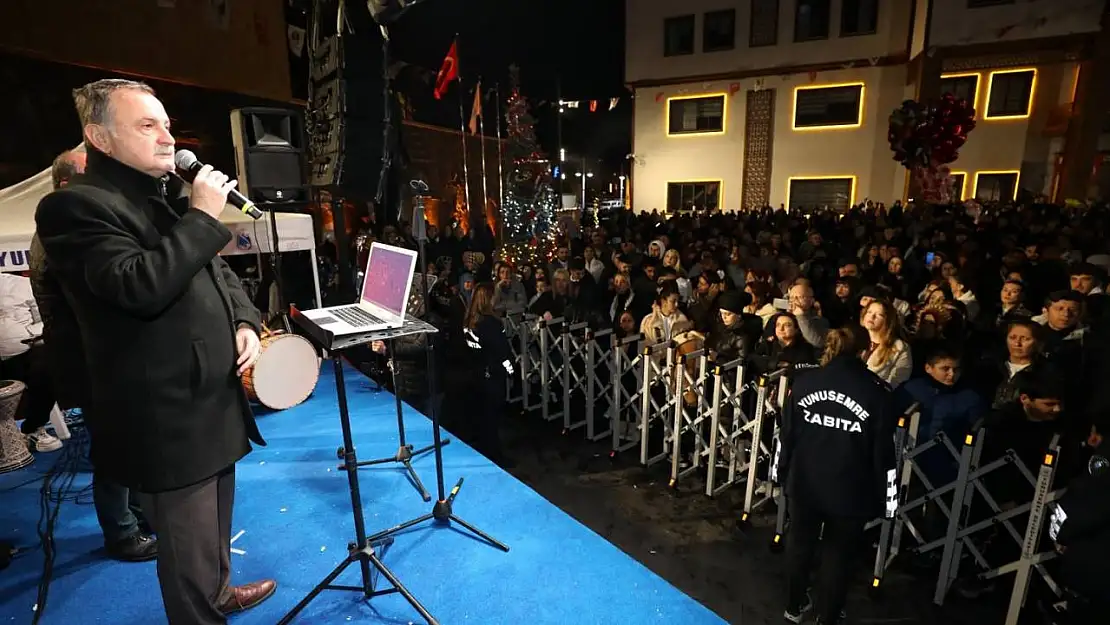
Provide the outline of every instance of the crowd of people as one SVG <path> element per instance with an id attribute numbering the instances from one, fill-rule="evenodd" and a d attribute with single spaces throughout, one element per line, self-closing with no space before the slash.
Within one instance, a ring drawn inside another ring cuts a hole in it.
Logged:
<path id="1" fill-rule="evenodd" d="M 882 205 L 869 202 L 846 211 L 786 212 L 782 210 L 666 216 L 655 213 L 616 213 L 559 240 L 549 262 L 515 266 L 497 261 L 491 235 L 480 227 L 469 234 L 429 230 L 428 257 L 438 259 L 432 311 L 454 339 L 448 351 L 466 357 L 468 331 L 480 318 L 520 313 L 613 329 L 620 338 L 639 334 L 648 345 L 696 335 L 719 363 L 741 358 L 757 374 L 784 368 L 828 366 L 857 339 L 862 349 L 852 354 L 891 397 L 890 415 L 917 403 L 921 410 L 919 442 L 943 433 L 954 442 L 976 427 L 988 430 L 983 463 L 1011 452 L 1034 474 L 1054 434 L 1062 436 L 1062 465 L 1057 484 L 1086 476 L 1088 459 L 1100 453 L 1110 405 L 1098 382 L 1110 378 L 1110 311 L 1103 291 L 1110 262 L 1109 214 L 1104 206 L 1066 207 L 1046 204 L 977 206 Z M 991 476 L 990 491 L 1004 508 L 1031 500 L 1032 490 L 1017 470 Z M 511 464 L 496 435 L 500 408 L 467 417 L 482 431 L 483 452 Z M 935 485 L 954 478 L 956 461 L 936 452 L 920 461 Z M 1110 515 L 1081 538 L 1110 559 Z M 960 594 L 971 598 L 992 590 L 992 584 L 971 579 L 960 583 Z M 996 566 L 1017 556 L 1000 541 L 993 541 Z M 834 597 L 824 606 L 825 622 L 834 622 L 840 605 Z M 1085 594 L 1105 601 L 1110 588 L 1086 586 Z M 787 618 L 798 623 L 806 605 L 790 605 Z"/>
<path id="2" fill-rule="evenodd" d="M 506 387 L 516 372 L 501 318 L 521 313 L 613 330 L 618 337 L 640 336 L 647 346 L 697 340 L 720 363 L 741 359 L 754 374 L 790 369 L 796 392 L 780 415 L 783 451 L 779 471 L 789 503 L 790 594 L 785 617 L 798 623 L 812 606 L 823 624 L 840 620 L 851 556 L 862 552 L 863 520 L 891 510 L 892 416 L 916 403 L 920 410 L 918 440 L 986 431 L 982 463 L 1006 455 L 1029 471 L 1038 466 L 1052 439 L 1062 440 L 1057 485 L 1075 486 L 1053 511 L 1050 535 L 1061 553 L 1059 569 L 1077 607 L 1096 623 L 1110 607 L 1110 526 L 1104 436 L 1110 428 L 1110 401 L 1099 384 L 1110 378 L 1110 308 L 1104 288 L 1110 263 L 1110 213 L 1104 205 L 886 206 L 869 202 L 845 211 L 757 211 L 669 216 L 621 211 L 559 236 L 551 258 L 539 264 L 498 263 L 494 235 L 482 224 L 444 234 L 430 225 L 426 247 L 438 276 L 429 298 L 409 310 L 440 325 L 447 347 L 438 372 L 426 372 L 422 335 L 393 345 L 399 394 L 419 408 L 430 409 L 422 375 L 442 373 L 444 419 L 453 429 L 468 425 L 479 449 L 504 467 L 513 464 L 499 437 Z M 232 235 L 217 219 L 235 182 L 208 167 L 200 171 L 187 200 L 175 175 L 168 117 L 149 86 L 113 79 L 89 84 L 74 93 L 88 156 L 66 153 L 55 164 L 55 187 L 37 210 L 31 279 L 0 274 L 0 352 L 6 377 L 28 381 L 23 430 L 38 453 L 62 445 L 44 428 L 54 403 L 86 411 L 93 441 L 94 499 L 110 555 L 129 562 L 156 558 L 169 621 L 223 623 L 227 614 L 257 605 L 275 591 L 273 580 L 230 586 L 227 550 L 235 462 L 262 441 L 238 378 L 258 358 L 260 317 L 234 273 L 217 255 Z M 1033 493 L 1020 471 L 991 473 L 985 485 L 1003 510 L 1028 501 Z M 919 467 L 934 485 L 952 481 L 955 460 L 939 453 L 921 457 Z M 808 576 L 823 526 L 829 551 L 813 607 Z M 987 560 L 996 566 L 1015 558 L 1014 546 L 1001 539 L 984 545 Z M 402 223 L 366 237 L 409 246 Z M 959 590 L 970 598 L 991 590 L 990 583 L 969 580 Z M 937 532 L 935 512 L 925 511 L 922 531 Z"/>

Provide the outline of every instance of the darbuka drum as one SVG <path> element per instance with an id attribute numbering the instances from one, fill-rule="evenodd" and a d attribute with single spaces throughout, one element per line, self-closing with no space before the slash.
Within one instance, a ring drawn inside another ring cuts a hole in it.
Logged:
<path id="1" fill-rule="evenodd" d="M 676 346 L 675 351 L 676 362 L 683 362 L 686 355 L 702 349 L 704 345 L 705 339 L 701 333 L 694 331 L 687 331 L 675 336 L 673 340 Z M 685 365 L 688 375 L 696 378 L 698 364 L 697 359 L 685 360 Z M 687 390 L 684 394 L 685 404 L 693 406 L 696 402 L 696 394 L 692 391 Z"/>
<path id="2" fill-rule="evenodd" d="M 15 421 L 16 412 L 26 386 L 22 382 L 11 380 L 0 381 L 0 473 L 4 473 L 17 470 L 31 464 L 34 459 L 28 448 L 25 438 Z"/>
<path id="3" fill-rule="evenodd" d="M 272 334 L 261 338 L 261 354 L 256 362 L 242 377 L 242 382 L 249 398 L 272 410 L 283 410 L 300 404 L 310 396 L 318 381 L 320 362 L 317 352 L 310 342 L 301 336 L 293 334 Z"/>

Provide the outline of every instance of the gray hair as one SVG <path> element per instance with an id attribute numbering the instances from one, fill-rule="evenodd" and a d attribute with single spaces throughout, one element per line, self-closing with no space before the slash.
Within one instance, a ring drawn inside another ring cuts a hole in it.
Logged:
<path id="1" fill-rule="evenodd" d="M 77 166 L 72 157 L 73 151 L 62 152 L 54 161 L 51 170 L 51 174 L 54 190 L 58 189 L 79 173 Z"/>
<path id="2" fill-rule="evenodd" d="M 114 92 L 125 89 L 137 90 L 154 95 L 154 90 L 148 85 L 141 82 L 123 79 L 104 79 L 92 82 L 73 90 L 72 94 L 80 121 L 82 127 L 92 124 L 108 126 L 111 118 L 109 105 L 110 97 Z"/>

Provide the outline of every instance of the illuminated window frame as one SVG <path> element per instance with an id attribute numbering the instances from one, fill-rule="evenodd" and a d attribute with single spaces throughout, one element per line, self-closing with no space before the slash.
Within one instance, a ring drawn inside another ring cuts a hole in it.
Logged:
<path id="1" fill-rule="evenodd" d="M 843 174 L 841 175 L 807 176 L 791 176 L 787 178 L 786 201 L 785 205 L 788 212 L 794 210 L 791 201 L 791 189 L 793 181 L 821 180 L 851 180 L 851 189 L 848 207 L 855 206 L 858 183 L 858 176 L 849 174 Z"/>
<path id="2" fill-rule="evenodd" d="M 666 137 L 700 137 L 724 135 L 727 130 L 729 95 L 727 92 L 717 92 L 692 95 L 683 95 L 667 97 L 666 102 L 664 120 L 664 129 Z M 674 101 L 711 98 L 714 97 L 723 97 L 721 123 L 722 127 L 720 131 L 707 131 L 701 132 L 695 131 L 689 132 L 671 133 L 670 128 L 670 117 L 671 103 Z"/>
<path id="3" fill-rule="evenodd" d="M 959 73 L 943 74 L 939 77 L 942 81 L 946 79 L 953 79 L 974 77 L 976 79 L 975 84 L 975 97 L 971 104 L 976 111 L 976 118 L 981 117 L 980 113 L 985 114 L 985 109 L 981 113 L 977 104 L 981 97 L 982 72 L 966 72 L 964 73 Z"/>
<path id="4" fill-rule="evenodd" d="M 1038 71 L 1036 67 L 1025 67 L 1021 68 L 999 70 L 990 72 L 988 80 L 988 87 L 983 107 L 983 119 L 993 121 L 1016 120 L 1026 119 L 1030 117 L 1036 93 L 1038 75 Z M 992 116 L 989 114 L 992 90 L 995 76 L 1003 74 L 1026 73 L 1025 72 L 1033 72 L 1033 76 L 1027 101 L 1025 114 L 1006 115 Z"/>
<path id="5" fill-rule="evenodd" d="M 664 207 L 665 213 L 669 214 L 676 211 L 671 211 L 667 205 L 669 198 L 669 187 L 673 184 L 705 184 L 716 183 L 718 191 L 717 194 L 717 211 L 724 211 L 724 200 L 725 198 L 723 180 L 719 179 L 692 179 L 690 180 L 667 180 L 664 184 Z"/>
<path id="6" fill-rule="evenodd" d="M 969 173 L 965 171 L 950 171 L 948 176 L 962 176 L 959 201 L 963 201 L 967 199 L 967 191 L 969 179 Z"/>
<path id="7" fill-rule="evenodd" d="M 975 177 L 972 198 L 978 198 L 978 189 L 980 176 L 985 175 L 1015 175 L 1012 200 L 1016 201 L 1020 184 L 1020 170 L 986 170 L 975 172 Z"/>
<path id="8" fill-rule="evenodd" d="M 793 95 L 793 103 L 791 119 L 792 130 L 796 132 L 803 132 L 858 129 L 863 125 L 866 91 L 866 86 L 864 82 L 854 81 L 853 82 L 837 83 L 821 85 L 804 85 L 795 87 Z M 820 90 L 856 86 L 860 87 L 859 104 L 857 114 L 857 119 L 855 123 L 818 126 L 797 126 L 798 95 L 800 91 Z"/>

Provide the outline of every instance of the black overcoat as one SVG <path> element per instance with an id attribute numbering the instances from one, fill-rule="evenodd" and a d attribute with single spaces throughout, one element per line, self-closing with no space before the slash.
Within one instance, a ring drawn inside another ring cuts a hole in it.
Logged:
<path id="1" fill-rule="evenodd" d="M 93 436 L 92 459 L 98 471 L 139 492 L 162 492 L 198 483 L 234 463 L 250 451 L 250 441 L 264 445 L 236 370 L 235 331 L 241 323 L 259 330 L 260 317 L 234 273 L 218 255 L 233 235 L 221 222 L 189 206 L 180 194 L 182 183 L 175 176 L 157 180 L 90 148 L 85 174 L 41 200 L 36 213 L 37 232 L 54 274 L 77 320 L 89 375 L 90 390 L 89 421 Z"/>

